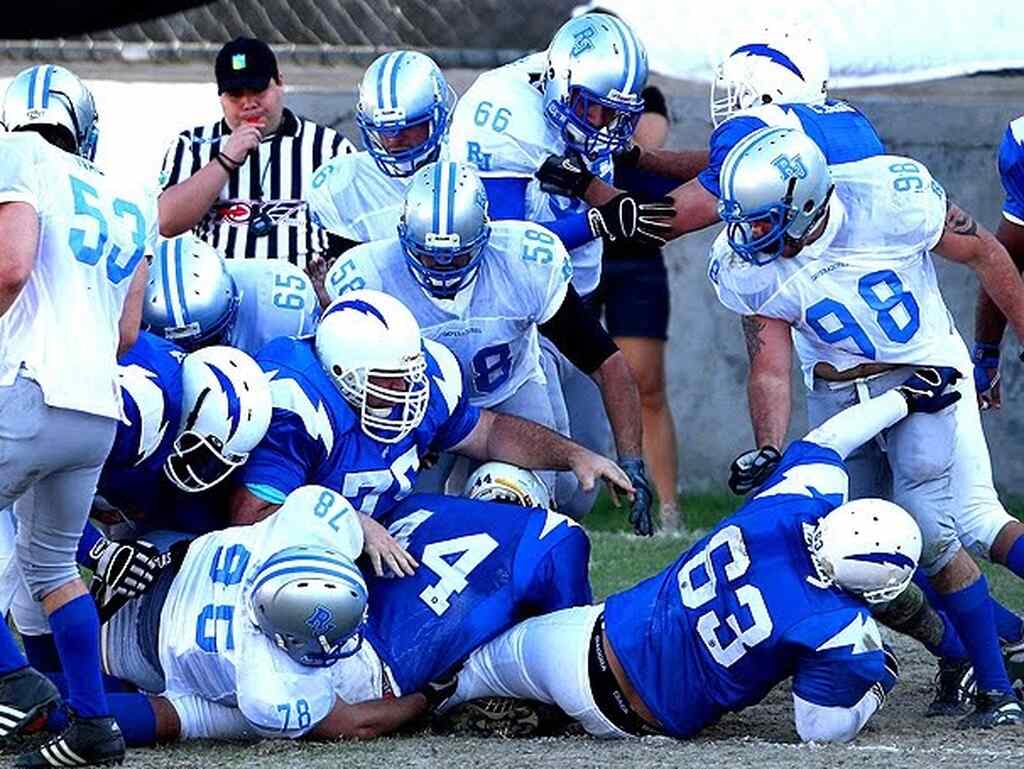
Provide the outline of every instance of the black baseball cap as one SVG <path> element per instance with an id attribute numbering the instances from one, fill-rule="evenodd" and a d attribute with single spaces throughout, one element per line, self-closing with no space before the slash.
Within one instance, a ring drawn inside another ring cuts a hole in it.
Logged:
<path id="1" fill-rule="evenodd" d="M 227 91 L 236 91 L 250 89 L 261 91 L 267 88 L 271 79 L 279 79 L 279 72 L 276 58 L 273 52 L 265 42 L 253 38 L 239 37 L 226 44 L 217 55 L 215 66 L 215 73 L 219 95 Z"/>

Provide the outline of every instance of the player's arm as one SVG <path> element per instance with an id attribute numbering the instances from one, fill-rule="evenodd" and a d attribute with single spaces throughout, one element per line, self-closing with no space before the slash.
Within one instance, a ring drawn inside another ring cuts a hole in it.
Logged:
<path id="1" fill-rule="evenodd" d="M 0 203 L 0 319 L 4 316 L 13 304 L 28 280 L 34 267 L 38 248 L 39 228 L 38 216 L 33 205 L 21 201 Z"/>
<path id="2" fill-rule="evenodd" d="M 1019 270 L 1003 245 L 988 231 L 979 225 L 970 213 L 966 212 L 954 203 L 948 202 L 944 230 L 933 250 L 949 260 L 965 264 L 975 271 L 983 289 L 1014 329 L 1019 339 L 1024 341 L 1024 283 Z"/>
<path id="3" fill-rule="evenodd" d="M 158 198 L 159 223 L 160 235 L 164 237 L 177 236 L 191 229 L 206 215 L 230 177 L 245 161 L 248 155 L 262 141 L 262 127 L 251 124 L 243 124 L 233 130 L 219 148 L 219 153 L 196 173 L 181 181 L 172 175 L 169 183 Z M 178 153 L 187 154 L 186 138 L 181 137 L 169 151 L 166 166 L 169 162 L 180 169 L 182 161 L 178 159 Z"/>
<path id="4" fill-rule="evenodd" d="M 748 398 L 751 421 L 757 447 L 782 447 L 789 423 L 791 408 L 790 392 L 791 388 L 792 342 L 789 324 L 781 320 L 759 315 L 749 315 L 742 318 L 743 333 L 750 362 L 750 370 L 748 378 Z"/>
<path id="5" fill-rule="evenodd" d="M 143 303 L 145 296 L 149 272 L 149 261 L 143 257 L 139 263 L 132 277 L 128 292 L 126 296 L 119 322 L 119 342 L 117 354 L 121 355 L 128 351 L 136 343 L 141 326 Z"/>
<path id="6" fill-rule="evenodd" d="M 329 714 L 307 733 L 306 738 L 312 740 L 333 740 L 341 738 L 351 738 L 368 739 L 391 733 L 427 712 L 429 706 L 427 698 L 423 694 L 416 693 L 396 698 L 378 699 L 350 705 L 338 698 Z"/>
<path id="7" fill-rule="evenodd" d="M 281 506 L 280 502 L 276 502 L 258 495 L 249 487 L 245 485 L 240 485 L 232 492 L 229 504 L 230 518 L 231 525 L 247 525 L 256 523 L 265 519 L 274 513 Z"/>

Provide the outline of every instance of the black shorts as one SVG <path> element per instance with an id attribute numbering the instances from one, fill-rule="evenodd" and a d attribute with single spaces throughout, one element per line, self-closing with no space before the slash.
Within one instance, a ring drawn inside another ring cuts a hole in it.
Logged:
<path id="1" fill-rule="evenodd" d="M 670 302 L 667 272 L 663 254 L 658 251 L 639 259 L 604 259 L 601 280 L 597 289 L 586 297 L 587 304 L 600 318 L 603 313 L 606 328 L 612 337 L 634 337 L 667 340 Z"/>

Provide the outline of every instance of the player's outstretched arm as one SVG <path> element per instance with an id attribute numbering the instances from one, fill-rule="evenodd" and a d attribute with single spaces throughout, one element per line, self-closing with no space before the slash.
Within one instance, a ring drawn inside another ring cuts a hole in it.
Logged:
<path id="1" fill-rule="evenodd" d="M 947 259 L 967 265 L 976 272 L 984 290 L 1013 327 L 1019 339 L 1024 343 L 1024 281 L 1005 248 L 989 231 L 979 225 L 970 213 L 966 212 L 954 203 L 949 202 L 943 233 L 933 250 Z"/>
<path id="2" fill-rule="evenodd" d="M 790 420 L 791 405 L 790 392 L 791 388 L 792 342 L 789 324 L 781 320 L 756 315 L 742 317 L 743 332 L 750 363 L 748 382 L 748 399 L 751 422 L 757 446 L 779 449 L 783 444 Z"/>
<path id="3" fill-rule="evenodd" d="M 329 714 L 304 736 L 311 740 L 334 740 L 342 738 L 368 739 L 391 733 L 426 712 L 428 708 L 428 700 L 423 694 L 416 693 L 395 698 L 373 700 L 355 704 L 349 704 L 338 699 Z"/>
<path id="4" fill-rule="evenodd" d="M 0 318 L 5 315 L 16 299 L 27 282 L 34 266 L 38 247 L 39 227 L 38 216 L 32 205 L 22 202 L 10 202 L 0 205 Z"/>
<path id="5" fill-rule="evenodd" d="M 119 335 L 118 356 L 122 355 L 134 346 L 141 327 L 143 303 L 145 296 L 149 272 L 149 264 L 147 259 L 140 259 L 132 278 L 119 321 Z"/>

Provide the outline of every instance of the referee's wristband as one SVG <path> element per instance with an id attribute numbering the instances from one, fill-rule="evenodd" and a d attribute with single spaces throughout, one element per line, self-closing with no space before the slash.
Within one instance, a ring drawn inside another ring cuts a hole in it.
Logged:
<path id="1" fill-rule="evenodd" d="M 225 159 L 222 155 L 218 154 L 214 158 L 223 169 L 230 175 L 234 173 L 238 168 L 238 166 L 231 166 Z"/>

